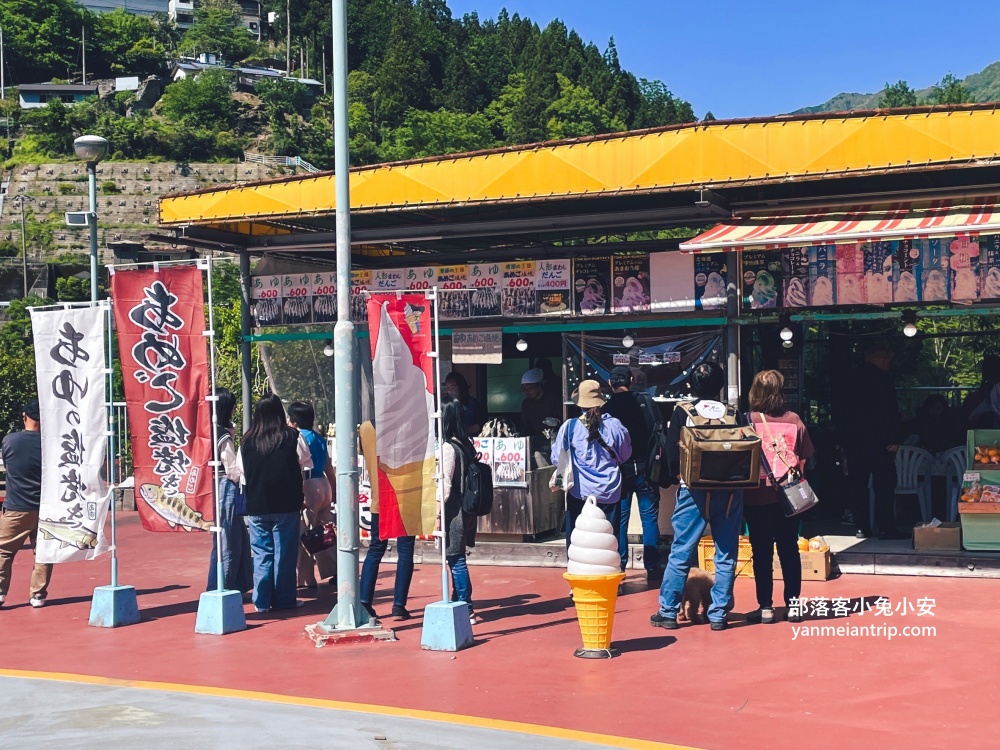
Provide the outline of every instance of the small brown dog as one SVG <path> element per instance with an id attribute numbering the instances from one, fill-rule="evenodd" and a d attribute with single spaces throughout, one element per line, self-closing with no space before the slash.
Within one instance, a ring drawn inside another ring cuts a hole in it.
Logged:
<path id="1" fill-rule="evenodd" d="M 715 575 L 697 567 L 692 567 L 685 584 L 678 620 L 682 621 L 686 620 L 695 623 L 703 623 L 707 621 L 707 612 L 711 602 L 711 590 L 715 582 Z"/>

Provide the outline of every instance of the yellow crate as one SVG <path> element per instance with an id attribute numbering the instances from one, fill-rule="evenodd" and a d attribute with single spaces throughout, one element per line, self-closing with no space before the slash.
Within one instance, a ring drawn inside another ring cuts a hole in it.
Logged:
<path id="1" fill-rule="evenodd" d="M 752 550 L 748 536 L 740 536 L 739 539 L 736 569 L 736 576 L 753 577 Z M 698 567 L 709 573 L 715 573 L 715 565 L 714 561 L 715 547 L 713 537 L 707 536 L 700 539 L 698 546 Z"/>

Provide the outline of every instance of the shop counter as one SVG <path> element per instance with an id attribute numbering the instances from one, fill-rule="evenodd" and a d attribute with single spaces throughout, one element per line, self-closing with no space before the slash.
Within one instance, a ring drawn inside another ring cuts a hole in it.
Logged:
<path id="1" fill-rule="evenodd" d="M 550 490 L 548 484 L 556 467 L 550 466 L 525 472 L 526 486 L 522 487 L 499 486 L 495 488 L 493 508 L 490 515 L 478 518 L 477 537 L 484 541 L 531 541 L 562 528 L 565 505 L 563 492 Z"/>

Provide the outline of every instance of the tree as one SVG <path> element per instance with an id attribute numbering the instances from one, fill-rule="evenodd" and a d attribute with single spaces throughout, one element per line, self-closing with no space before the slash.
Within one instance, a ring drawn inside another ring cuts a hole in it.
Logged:
<path id="1" fill-rule="evenodd" d="M 25 402 L 37 396 L 34 355 L 28 307 L 42 305 L 52 301 L 36 297 L 11 301 L 6 311 L 6 322 L 0 329 L 0 383 L 4 383 L 4 398 L 0 399 L 0 432 L 5 433 L 20 425 L 20 409 Z"/>
<path id="2" fill-rule="evenodd" d="M 89 279 L 85 279 L 74 276 L 70 276 L 56 279 L 56 284 L 57 300 L 61 302 L 80 301 L 85 301 L 90 299 L 90 284 Z"/>
<path id="3" fill-rule="evenodd" d="M 596 100 L 588 89 L 583 86 L 574 85 L 565 75 L 557 74 L 560 91 L 559 97 L 545 110 L 548 118 L 546 125 L 548 138 L 559 139 L 593 135 L 601 133 L 625 130 L 625 124 L 614 118 L 606 108 Z"/>
<path id="4" fill-rule="evenodd" d="M 490 127 L 488 118 L 481 113 L 469 114 L 442 109 L 432 112 L 409 109 L 402 125 L 389 133 L 379 153 L 382 158 L 389 161 L 400 160 L 483 149 L 497 145 Z"/>
<path id="5" fill-rule="evenodd" d="M 195 12 L 195 19 L 190 29 L 185 33 L 177 49 L 181 54 L 195 56 L 200 53 L 216 53 L 228 62 L 239 62 L 251 55 L 257 47 L 257 43 L 253 36 L 242 24 L 239 5 L 229 0 L 206 0 Z"/>
<path id="6" fill-rule="evenodd" d="M 18 72 L 22 83 L 33 83 L 46 81 L 56 76 L 68 76 L 71 71 L 75 70 L 80 51 L 81 27 L 91 25 L 93 16 L 72 0 L 0 0 L 0 25 L 4 32 L 5 64 Z"/>
<path id="7" fill-rule="evenodd" d="M 935 105 L 946 105 L 973 102 L 974 98 L 970 90 L 958 79 L 953 74 L 947 73 L 940 82 L 932 87 L 928 102 Z"/>
<path id="8" fill-rule="evenodd" d="M 178 124 L 229 129 L 235 115 L 236 107 L 232 97 L 235 82 L 231 73 L 222 69 L 214 70 L 209 68 L 196 77 L 189 76 L 166 87 L 163 95 L 157 106 L 158 111 Z"/>
<path id="9" fill-rule="evenodd" d="M 116 75 L 137 75 L 142 77 L 163 73 L 165 66 L 166 50 L 156 38 L 156 28 L 150 19 L 129 13 L 123 9 L 117 9 L 112 12 L 98 15 L 94 23 L 94 40 L 108 69 Z"/>
<path id="10" fill-rule="evenodd" d="M 52 157 L 68 154 L 72 148 L 73 134 L 69 124 L 69 110 L 59 99 L 51 99 L 46 106 L 23 111 L 20 118 L 22 126 L 28 130 L 29 137 L 22 139 L 22 146 L 29 145 L 38 151 Z"/>
<path id="11" fill-rule="evenodd" d="M 691 104 L 685 101 L 675 98 L 663 82 L 655 80 L 640 79 L 639 84 L 641 98 L 633 127 L 640 129 L 668 125 L 688 123 L 696 121 Z"/>
<path id="12" fill-rule="evenodd" d="M 917 105 L 917 98 L 916 94 L 903 79 L 894 84 L 886 83 L 885 87 L 878 100 L 878 108 L 912 107 Z"/>

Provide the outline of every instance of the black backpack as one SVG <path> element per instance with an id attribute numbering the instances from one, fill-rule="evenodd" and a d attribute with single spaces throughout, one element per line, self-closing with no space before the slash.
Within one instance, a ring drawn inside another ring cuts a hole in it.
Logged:
<path id="1" fill-rule="evenodd" d="M 458 461 L 455 478 L 458 482 L 457 486 L 453 484 L 461 501 L 463 512 L 476 516 L 486 516 L 490 514 L 493 506 L 493 477 L 491 467 L 480 461 L 478 454 L 471 455 L 471 446 L 464 445 L 456 440 L 451 440 L 458 457 Z"/>
<path id="2" fill-rule="evenodd" d="M 667 429 L 661 417 L 661 413 L 657 405 L 647 393 L 636 393 L 637 401 L 645 419 L 649 435 L 649 447 L 645 463 L 647 479 L 655 486 L 666 488 L 672 485 L 673 481 L 668 468 L 668 448 Z"/>

